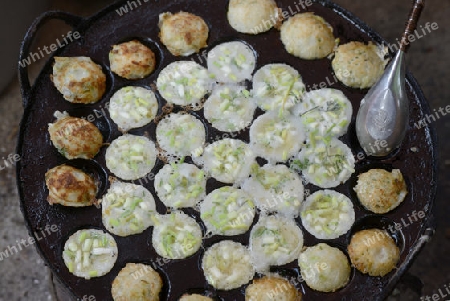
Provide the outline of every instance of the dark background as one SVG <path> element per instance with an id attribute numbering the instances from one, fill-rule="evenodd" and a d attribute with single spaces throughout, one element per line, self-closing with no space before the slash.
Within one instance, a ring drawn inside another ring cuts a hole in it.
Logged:
<path id="1" fill-rule="evenodd" d="M 450 70 L 450 56 L 448 47 L 450 43 L 450 0 L 432 0 L 427 2 L 419 24 L 423 25 L 427 22 L 436 22 L 440 28 L 413 42 L 407 58 L 407 66 L 421 86 L 432 110 L 450 105 Z M 437 132 L 439 143 L 438 178 L 438 190 L 434 210 L 437 222 L 437 230 L 432 240 L 425 247 L 410 269 L 410 273 L 420 278 L 424 284 L 423 296 L 429 296 L 441 289 L 445 292 L 445 285 L 450 285 L 450 220 L 449 216 L 450 208 L 448 204 L 449 188 L 450 145 L 447 141 L 450 137 L 450 115 L 442 117 L 431 125 Z M 34 247 L 30 247 L 0 262 L 0 301 L 21 300 L 56 300 L 50 275 Z M 389 1 L 369 0 L 334 0 L 339 4 L 356 15 L 371 27 L 390 43 L 394 43 L 401 36 L 406 18 L 412 4 L 412 0 L 393 0 Z M 0 251 L 5 250 L 8 246 L 15 245 L 17 240 L 28 237 L 24 222 L 18 206 L 18 198 L 15 186 L 15 176 L 13 167 L 0 170 Z M 15 77 L 4 91 L 0 91 L 0 159 L 14 153 L 18 126 L 22 113 L 21 100 L 18 82 Z M 49 8 L 67 11 L 78 15 L 89 16 L 114 1 L 106 0 L 89 1 L 85 0 L 54 0 L 49 2 Z M 44 27 L 35 44 L 36 48 L 51 44 L 69 30 L 62 22 L 53 21 Z M 400 284 L 394 291 L 389 300 L 420 300 L 419 296 L 411 291 L 406 285 Z M 42 59 L 30 66 L 31 74 L 36 75 L 46 60 Z M 20 15 L 10 15 L 6 12 L 3 18 L 20 18 Z M 0 48 L 11 42 L 2 40 Z M 449 298 L 440 298 L 435 300 L 445 300 Z M 205 4 L 214 1 L 205 1 Z"/>

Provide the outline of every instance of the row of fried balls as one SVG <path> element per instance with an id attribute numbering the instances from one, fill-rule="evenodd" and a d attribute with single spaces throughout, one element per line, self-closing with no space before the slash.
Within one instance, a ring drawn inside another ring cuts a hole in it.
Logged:
<path id="1" fill-rule="evenodd" d="M 230 0 L 227 16 L 229 23 L 236 31 L 247 34 L 259 34 L 267 31 L 274 27 L 278 27 L 281 33 L 280 37 L 287 51 L 291 54 L 305 60 L 321 59 L 327 57 L 333 57 L 332 64 L 335 75 L 341 82 L 350 87 L 363 89 L 371 87 L 381 76 L 387 62 L 384 58 L 386 54 L 386 48 L 372 43 L 366 44 L 356 41 L 338 46 L 340 40 L 334 36 L 332 26 L 321 17 L 310 12 L 296 14 L 288 18 L 273 0 L 250 1 Z M 95 103 L 102 97 L 106 89 L 106 77 L 101 67 L 93 62 L 90 58 L 84 57 L 73 58 L 55 57 L 54 71 L 52 79 L 56 87 L 63 95 L 66 100 L 76 103 Z M 202 18 L 191 13 L 185 12 L 172 13 L 166 12 L 159 16 L 160 40 L 174 56 L 188 56 L 207 46 L 209 31 L 207 24 Z M 151 74 L 155 69 L 157 64 L 155 54 L 150 48 L 136 39 L 113 46 L 109 54 L 111 71 L 124 78 L 133 80 L 143 78 Z M 286 16 L 286 21 L 281 23 Z"/>

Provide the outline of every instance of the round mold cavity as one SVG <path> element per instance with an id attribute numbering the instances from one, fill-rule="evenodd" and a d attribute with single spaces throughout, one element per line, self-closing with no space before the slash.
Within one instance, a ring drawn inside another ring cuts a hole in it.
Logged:
<path id="1" fill-rule="evenodd" d="M 171 289 L 169 278 L 165 271 L 162 269 L 163 268 L 152 260 L 148 261 L 131 260 L 119 265 L 117 264 L 113 269 L 118 271 L 116 275 L 114 275 L 113 280 L 117 277 L 118 274 L 128 263 L 141 264 L 145 265 L 152 269 L 158 273 L 161 279 L 163 284 L 159 296 L 159 300 L 167 300 L 170 293 Z M 146 266 L 136 271 L 136 274 L 143 276 L 150 272 L 148 271 Z"/>
<path id="2" fill-rule="evenodd" d="M 391 164 L 380 162 L 369 162 L 365 164 L 357 164 L 355 168 L 355 172 L 351 176 L 346 185 L 348 190 L 344 193 L 352 200 L 356 210 L 365 212 L 371 214 L 375 214 L 375 213 L 365 208 L 361 203 L 354 189 L 358 182 L 358 177 L 362 174 L 367 172 L 373 169 L 382 169 L 391 172 L 394 168 Z M 406 174 L 405 175 L 402 171 L 402 175 L 406 184 L 407 189 L 408 193 L 402 203 L 400 203 L 397 207 L 386 213 L 386 214 L 391 212 L 395 210 L 408 200 L 412 195 L 412 187 L 411 182 Z"/>
<path id="3" fill-rule="evenodd" d="M 200 53 L 197 53 L 192 59 L 202 65 L 206 66 L 207 69 L 207 63 L 208 53 L 216 47 L 226 43 L 233 42 L 240 42 L 247 46 L 253 53 L 256 61 L 255 68 L 252 73 L 252 75 L 256 72 L 257 68 L 257 64 L 259 56 L 258 52 L 255 49 L 249 42 L 241 39 L 237 39 L 234 37 L 227 37 L 216 41 L 210 45 Z M 249 89 L 252 82 L 252 81 L 248 80 L 245 80 L 244 85 L 245 86 Z"/>
<path id="4" fill-rule="evenodd" d="M 365 162 L 360 164 L 357 163 L 355 166 L 355 171 L 351 176 L 347 182 L 346 185 L 348 187 L 348 191 L 345 194 L 350 197 L 350 199 L 354 201 L 354 205 L 358 206 L 365 209 L 360 203 L 356 193 L 353 188 L 357 185 L 359 175 L 369 171 L 369 170 L 374 169 L 383 169 L 388 171 L 391 172 L 393 168 L 392 165 L 388 164 L 380 163 Z"/>
<path id="5" fill-rule="evenodd" d="M 354 224 L 354 222 L 346 227 L 347 231 L 339 236 L 332 238 L 317 238 L 316 235 L 307 230 L 301 217 L 301 213 L 302 213 L 305 206 L 306 199 L 313 194 L 320 191 L 324 192 L 325 190 L 330 191 L 333 193 L 338 193 L 348 197 L 350 202 L 353 206 L 354 220 L 356 220 L 358 215 L 353 202 L 350 197 L 344 193 L 331 189 L 322 189 L 315 187 L 315 191 L 310 190 L 306 187 L 305 190 L 304 199 L 298 215 L 295 219 L 296 222 L 302 230 L 305 237 L 318 241 L 326 243 L 332 242 L 338 244 L 342 247 L 342 245 L 338 243 L 343 241 L 343 240 Z M 311 225 L 308 226 L 311 228 Z"/>
<path id="6" fill-rule="evenodd" d="M 96 106 L 101 103 L 105 102 L 105 100 L 110 98 L 110 96 L 109 95 L 115 83 L 114 78 L 110 69 L 109 70 L 109 66 L 105 66 L 102 62 L 97 61 L 97 60 L 90 57 L 93 62 L 101 67 L 102 71 L 106 78 L 105 83 L 106 84 L 105 91 L 98 101 L 91 103 L 86 104 L 82 103 L 73 103 L 65 99 L 61 93 L 55 86 L 52 81 L 52 85 L 56 92 L 59 96 L 61 100 L 62 101 L 70 104 L 75 107 L 81 106 L 89 108 L 94 108 L 92 107 Z M 72 57 L 76 57 L 78 56 L 74 56 Z"/>
<path id="7" fill-rule="evenodd" d="M 65 162 L 65 164 L 81 170 L 87 174 L 93 177 L 94 181 L 96 182 L 98 187 L 96 196 L 98 200 L 106 191 L 108 184 L 108 176 L 106 171 L 100 164 L 93 160 L 76 159 Z"/>
<path id="8" fill-rule="evenodd" d="M 197 253 L 197 268 L 201 273 L 204 278 L 204 271 L 202 267 L 202 263 L 205 253 L 214 245 L 223 241 L 232 241 L 241 245 L 248 249 L 248 233 L 233 236 L 211 235 L 204 238 L 202 247 L 200 249 Z M 244 300 L 242 299 L 236 299 L 236 295 L 244 295 L 247 287 L 252 281 L 256 276 L 257 274 L 255 273 L 248 283 L 243 284 L 236 288 L 229 290 L 222 290 L 216 288 L 205 280 L 205 291 L 211 292 L 216 296 L 215 301 L 238 300 Z"/>
<path id="9" fill-rule="evenodd" d="M 281 278 L 287 281 L 303 296 L 303 292 L 302 283 L 303 281 L 300 275 L 298 266 L 294 268 L 290 268 L 283 266 L 270 266 L 270 274 L 256 273 L 253 278 L 250 282 L 242 287 L 241 292 L 244 297 L 246 294 L 246 289 L 252 284 L 254 280 L 258 280 L 263 278 L 272 276 L 276 277 Z M 284 292 L 284 285 L 277 285 L 276 288 L 280 288 L 282 289 L 274 292 Z M 274 296 L 269 300 L 279 300 Z M 280 300 L 285 300 L 282 297 Z"/>
<path id="10" fill-rule="evenodd" d="M 339 249 L 346 257 L 348 261 L 350 268 L 350 272 L 349 279 L 346 285 L 333 292 L 333 293 L 346 290 L 348 288 L 352 287 L 352 282 L 355 278 L 356 273 L 356 269 L 352 265 L 346 247 L 342 244 L 332 241 L 323 241 L 318 240 L 314 245 L 307 247 L 313 247 L 320 243 L 324 243 L 331 247 Z M 301 274 L 301 270 L 298 266 L 296 269 L 301 280 L 300 285 L 307 289 L 303 289 L 302 293 L 304 297 L 308 298 L 308 291 L 316 293 L 324 294 L 331 294 L 329 293 L 317 291 L 307 285 Z M 319 270 L 323 268 L 328 270 L 328 267 L 323 267 L 315 265 L 312 270 L 312 273 L 317 273 L 321 271 Z"/>
<path id="11" fill-rule="evenodd" d="M 101 227 L 90 225 L 85 224 L 77 227 L 62 235 L 58 246 L 57 248 L 60 260 L 61 260 L 61 265 L 60 269 L 69 275 L 73 280 L 69 278 L 67 279 L 69 283 L 72 281 L 79 281 L 84 279 L 74 275 L 74 274 L 70 273 L 64 262 L 63 257 L 63 253 L 65 244 L 72 235 L 81 230 L 99 230 L 106 234 L 110 235 L 116 243 L 118 250 L 118 255 L 115 263 L 113 267 L 110 272 L 105 275 L 110 275 L 116 267 L 120 254 L 120 249 L 118 241 L 115 236 L 108 232 L 108 231 Z"/>
<path id="12" fill-rule="evenodd" d="M 207 68 L 194 60 L 195 59 L 190 60 L 184 59 L 179 59 L 170 62 L 163 67 L 162 66 L 157 70 L 153 73 L 151 75 L 155 74 L 154 80 L 152 81 L 150 85 L 157 95 L 157 98 L 159 98 L 162 104 L 163 115 L 174 110 L 193 111 L 201 111 L 203 108 L 205 102 L 208 98 L 210 96 L 211 92 L 215 85 L 215 81 L 210 83 L 206 92 L 200 100 L 196 103 L 185 105 L 180 105 L 172 103 L 168 101 L 162 96 L 157 87 L 157 81 L 160 75 L 162 70 L 163 70 L 173 63 L 177 63 L 181 62 L 188 63 L 194 62 L 207 70 Z"/>
<path id="13" fill-rule="evenodd" d="M 88 230 L 92 229 L 96 230 L 100 230 L 111 235 L 111 234 L 104 229 L 100 227 L 89 225 L 81 225 L 72 229 L 66 233 L 62 234 L 61 237 L 58 247 L 57 246 L 58 253 L 61 259 L 62 264 L 61 268 L 66 269 L 68 273 L 77 278 L 76 276 L 71 274 L 68 270 L 65 265 L 63 258 L 62 260 L 62 255 L 64 248 L 64 246 L 68 239 L 74 234 L 78 231 L 83 230 Z"/>
<path id="14" fill-rule="evenodd" d="M 198 257 L 198 266 L 199 270 L 203 273 L 202 264 L 202 260 L 206 251 L 211 247 L 216 244 L 226 240 L 227 241 L 231 241 L 242 244 L 244 247 L 248 248 L 248 241 L 249 231 L 244 234 L 231 236 L 215 235 L 211 235 L 207 237 L 205 237 L 203 241 L 203 245 L 198 252 L 199 256 Z"/>
<path id="15" fill-rule="evenodd" d="M 167 210 L 159 215 L 167 215 L 173 212 L 179 212 L 183 213 L 187 215 L 195 221 L 200 227 L 201 232 L 202 236 L 202 242 L 198 250 L 192 254 L 184 258 L 180 259 L 173 259 L 165 258 L 155 252 L 156 256 L 163 259 L 164 261 L 175 262 L 191 261 L 195 259 L 199 254 L 203 254 L 203 240 L 206 232 L 206 228 L 200 218 L 199 214 L 195 214 L 196 211 L 192 208 L 181 208 L 173 210 L 165 209 Z M 153 246 L 153 242 L 152 238 L 154 229 L 155 229 L 155 225 L 150 227 L 149 226 L 151 235 L 149 235 L 147 239 L 147 243 L 151 248 L 155 249 Z M 167 208 L 161 203 L 164 208 Z"/>
<path id="16" fill-rule="evenodd" d="M 108 107 L 101 112 L 108 111 L 108 117 L 110 120 L 110 122 L 114 127 L 116 129 L 123 134 L 128 133 L 134 135 L 142 136 L 146 136 L 150 135 L 152 141 L 156 141 L 152 138 L 155 136 L 151 134 L 153 134 L 155 130 L 155 124 L 162 113 L 164 104 L 161 99 L 160 95 L 150 86 L 146 85 L 136 85 L 133 83 L 116 88 L 111 95 L 111 97 L 115 95 L 118 91 L 126 87 L 138 87 L 146 89 L 154 93 L 157 101 L 158 107 L 155 117 L 148 123 L 140 127 L 133 128 L 126 131 L 120 131 L 118 126 L 110 116 L 110 102 L 108 102 Z"/>
<path id="17" fill-rule="evenodd" d="M 372 229 L 376 229 L 385 230 L 394 240 L 400 251 L 400 254 L 402 254 L 405 248 L 405 238 L 403 233 L 401 229 L 396 228 L 397 223 L 390 219 L 384 216 L 374 215 L 370 215 L 357 220 L 347 235 L 347 245 L 349 244 L 351 239 L 354 234 L 362 230 Z"/>
<path id="18" fill-rule="evenodd" d="M 111 135 L 111 125 L 109 119 L 107 118 L 105 109 L 93 109 L 85 107 L 75 107 L 65 111 L 72 117 L 75 117 L 84 119 L 89 122 L 90 122 L 96 126 L 102 134 L 104 143 L 109 142 Z"/>
<path id="19" fill-rule="evenodd" d="M 249 144 L 250 140 L 249 134 L 251 126 L 258 115 L 257 111 L 261 109 L 257 107 L 254 112 L 252 121 L 247 126 L 242 129 L 235 131 L 230 132 L 228 131 L 222 131 L 213 127 L 211 123 L 204 117 L 204 110 L 197 111 L 205 125 L 209 130 L 207 138 L 207 142 L 210 143 L 227 138 L 235 139 L 239 139 Z M 244 85 L 245 88 L 250 91 L 249 87 Z M 210 95 L 210 94 L 204 99 L 207 100 Z"/>
<path id="20" fill-rule="evenodd" d="M 136 81 L 151 77 L 152 76 L 159 73 L 164 59 L 164 55 L 162 50 L 160 44 L 148 37 L 136 36 L 129 37 L 123 38 L 114 43 L 111 44 L 111 50 L 114 45 L 117 45 L 135 40 L 141 43 L 148 48 L 154 53 L 155 57 L 155 67 L 153 71 L 148 75 L 142 78 L 132 79 L 126 79 L 111 71 L 113 76 L 124 81 Z M 108 67 L 110 66 L 109 55 L 108 51 L 107 56 Z"/>
<path id="21" fill-rule="evenodd" d="M 162 166 L 161 160 L 158 155 L 158 148 L 156 147 L 156 158 L 155 163 L 151 170 L 147 174 L 142 177 L 132 180 L 126 180 L 121 178 L 108 169 L 106 165 L 106 156 L 103 161 L 104 167 L 105 172 L 107 173 L 107 177 L 111 177 L 123 182 L 127 182 L 138 185 L 142 185 L 150 191 L 155 196 L 154 189 L 150 188 L 154 185 L 151 185 L 157 172 Z M 156 146 L 156 142 L 151 138 L 149 136 L 149 132 L 142 130 L 142 132 L 136 133 L 129 133 L 130 135 L 137 136 L 141 136 L 146 138 L 153 142 Z M 115 140 L 125 135 L 120 134 L 114 137 L 115 138 L 111 140 L 111 144 Z"/>
<path id="22" fill-rule="evenodd" d="M 203 148 L 207 145 L 211 130 L 202 114 L 198 113 L 199 112 L 188 111 L 184 108 L 177 106 L 171 107 L 165 107 L 166 109 L 163 108 L 163 113 L 155 118 L 155 129 L 151 133 L 156 145 L 156 147 L 159 153 L 157 158 L 165 163 L 172 161 L 178 161 L 180 158 L 180 156 L 168 154 L 165 150 L 160 147 L 156 137 L 156 130 L 159 122 L 166 118 L 171 114 L 187 114 L 192 116 L 202 123 L 205 131 L 205 142 Z M 191 156 L 185 156 L 185 162 L 190 163 L 197 165 L 193 161 Z"/>
<path id="23" fill-rule="evenodd" d="M 64 163 L 68 160 L 90 160 L 99 159 L 100 156 L 105 145 L 110 142 L 111 132 L 110 124 L 108 119 L 103 116 L 101 111 L 88 109 L 89 108 L 80 108 L 65 110 L 61 111 L 66 112 L 72 117 L 76 117 L 84 119 L 90 122 L 99 129 L 103 139 L 103 144 L 100 148 L 97 154 L 91 159 L 84 159 L 80 158 L 68 159 L 62 154 L 60 153 L 51 140 L 49 131 L 47 130 L 44 132 L 45 140 L 51 148 L 54 156 L 58 158 L 58 162 Z M 56 118 L 54 116 L 50 123 L 56 122 Z M 81 112 L 88 112 L 85 114 L 79 113 Z"/>

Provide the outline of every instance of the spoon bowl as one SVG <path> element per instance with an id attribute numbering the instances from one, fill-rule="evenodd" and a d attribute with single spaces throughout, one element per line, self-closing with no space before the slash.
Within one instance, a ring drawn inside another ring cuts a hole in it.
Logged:
<path id="1" fill-rule="evenodd" d="M 356 120 L 356 131 L 357 137 L 360 143 L 367 155 L 378 156 L 385 156 L 400 146 L 405 135 L 409 118 L 409 102 L 406 95 L 405 88 L 405 52 L 399 51 L 389 65 L 380 79 L 369 91 L 362 101 Z"/>
<path id="2" fill-rule="evenodd" d="M 401 145 L 407 129 L 409 120 L 409 101 L 406 95 L 405 82 L 405 56 L 409 46 L 408 38 L 416 29 L 418 20 L 424 5 L 425 0 L 415 0 L 401 42 L 400 48 L 377 83 L 371 88 L 361 102 L 356 121 L 356 133 L 360 144 L 368 156 L 386 156 Z"/>

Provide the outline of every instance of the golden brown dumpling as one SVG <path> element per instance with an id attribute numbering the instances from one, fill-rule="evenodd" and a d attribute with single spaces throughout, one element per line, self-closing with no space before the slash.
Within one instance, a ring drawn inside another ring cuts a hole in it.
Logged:
<path id="1" fill-rule="evenodd" d="M 383 276 L 385 275 L 394 269 L 400 257 L 400 253 L 399 249 L 390 235 L 386 231 L 378 229 L 361 230 L 354 234 L 348 247 L 348 252 L 353 266 L 363 273 L 368 274 L 371 276 Z"/>
<path id="2" fill-rule="evenodd" d="M 157 272 L 149 265 L 133 263 L 127 263 L 125 267 L 121 270 L 117 276 L 113 281 L 111 291 L 114 301 L 160 301 L 159 295 L 163 285 L 162 280 L 158 272 Z"/>
<path id="3" fill-rule="evenodd" d="M 202 48 L 207 47 L 207 40 L 209 32 L 208 26 L 202 18 L 193 14 L 185 12 L 179 12 L 175 14 L 169 12 L 163 13 L 159 16 L 160 37 L 161 41 L 174 56 L 188 56 L 199 51 Z"/>
<path id="4" fill-rule="evenodd" d="M 301 274 L 307 285 L 313 289 L 322 292 L 333 292 L 347 285 L 349 281 L 351 272 L 351 267 L 345 254 L 339 249 L 324 243 L 320 243 L 314 246 L 306 248 L 299 256 L 298 263 L 301 270 Z"/>
<path id="5" fill-rule="evenodd" d="M 330 24 L 323 19 L 323 18 L 312 13 L 300 13 L 302 14 L 297 14 L 285 21 L 281 27 L 281 39 L 287 51 L 291 54 L 300 58 L 310 60 L 323 58 L 329 55 L 333 50 L 336 44 L 336 40 L 333 34 L 333 29 Z"/>
<path id="6" fill-rule="evenodd" d="M 53 72 L 51 78 L 55 86 L 67 101 L 74 103 L 82 103 L 87 104 L 94 103 L 101 99 L 106 89 L 106 77 L 102 70 L 101 66 L 95 63 L 88 57 L 55 57 L 55 62 L 53 66 Z"/>
<path id="7" fill-rule="evenodd" d="M 103 136 L 97 127 L 93 124 L 81 118 L 72 117 L 65 113 L 56 112 L 57 121 L 53 123 L 49 124 L 48 128 L 51 140 L 53 144 L 63 156 L 64 156 L 68 159 L 82 158 L 83 159 L 92 159 L 99 151 L 103 144 Z"/>
<path id="8" fill-rule="evenodd" d="M 359 175 L 358 178 L 357 184 L 354 188 L 360 202 L 365 208 L 375 213 L 382 214 L 389 212 L 395 208 L 404 200 L 407 193 L 407 187 L 400 170 L 395 169 L 390 172 L 383 169 L 372 169 L 367 172 Z"/>
<path id="9" fill-rule="evenodd" d="M 245 301 L 273 301 L 275 300 L 280 301 L 302 301 L 302 294 L 287 280 L 283 278 L 276 276 L 267 276 L 260 279 L 253 280 L 255 281 L 247 287 L 245 293 Z"/>
<path id="10" fill-rule="evenodd" d="M 279 8 L 274 0 L 230 0 L 228 10 L 227 17 L 230 25 L 238 32 L 250 34 L 257 34 L 268 31 L 273 27 L 277 27 L 281 17 Z"/>
<path id="11" fill-rule="evenodd" d="M 155 70 L 156 62 L 154 52 L 137 40 L 134 40 L 127 42 L 116 45 L 113 45 L 112 49 L 109 54 L 110 65 L 111 71 L 124 78 L 129 79 L 138 79 L 146 77 Z"/>
<path id="12" fill-rule="evenodd" d="M 65 206 L 80 207 L 93 205 L 96 201 L 97 185 L 92 177 L 81 170 L 68 165 L 63 164 L 47 171 L 45 175 L 46 184 L 49 191 L 48 201 L 51 205 L 56 204 L 60 204 Z"/>
<path id="13" fill-rule="evenodd" d="M 383 73 L 387 62 L 384 58 L 385 50 L 381 47 L 376 45 L 371 42 L 367 45 L 361 42 L 351 42 L 340 46 L 336 49 L 334 58 L 332 61 L 332 67 L 337 78 L 344 84 L 349 87 L 362 89 L 369 88 L 376 83 Z"/>

